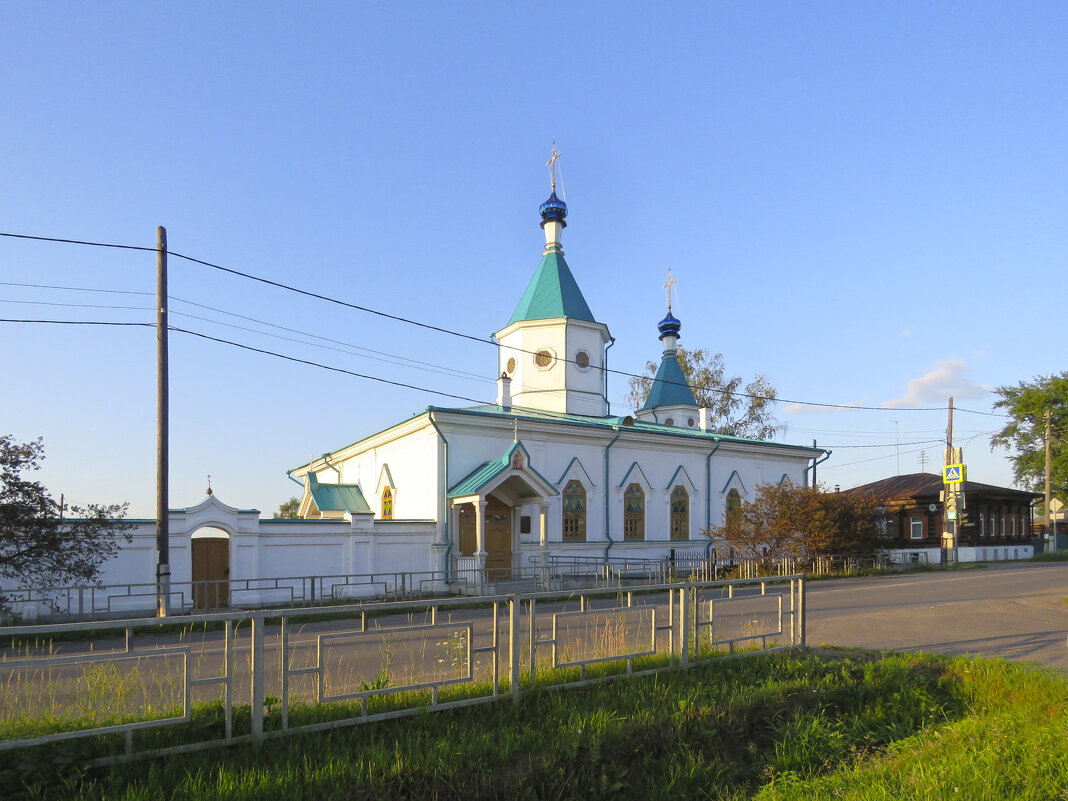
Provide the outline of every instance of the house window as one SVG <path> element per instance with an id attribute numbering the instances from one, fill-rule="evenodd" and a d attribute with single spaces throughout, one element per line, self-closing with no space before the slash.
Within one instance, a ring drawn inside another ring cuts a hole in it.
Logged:
<path id="1" fill-rule="evenodd" d="M 1002 536 L 1007 536 L 1007 524 L 1006 517 L 1003 513 L 1001 520 L 1001 532 Z"/>
<path id="2" fill-rule="evenodd" d="M 924 523 L 922 517 L 912 517 L 910 520 L 910 538 L 914 540 L 922 540 L 924 536 Z"/>
<path id="3" fill-rule="evenodd" d="M 982 512 L 978 515 L 979 521 L 979 537 L 985 537 L 986 532 L 985 529 L 985 516 Z"/>
<path id="4" fill-rule="evenodd" d="M 381 505 L 381 515 L 382 519 L 387 520 L 393 519 L 394 508 L 393 495 L 391 488 L 387 486 L 382 492 Z"/>
<path id="5" fill-rule="evenodd" d="M 735 526 L 740 522 L 741 508 L 741 498 L 737 489 L 732 488 L 727 494 L 725 508 L 725 525 L 729 528 Z"/>
<path id="6" fill-rule="evenodd" d="M 1014 514 L 1012 517 L 1012 536 L 1017 536 L 1017 518 Z"/>
<path id="7" fill-rule="evenodd" d="M 645 498 L 643 489 L 637 483 L 632 483 L 627 488 L 624 494 L 624 540 L 644 540 L 644 531 L 645 513 L 644 502 Z"/>
<path id="8" fill-rule="evenodd" d="M 670 519 L 670 537 L 674 540 L 689 540 L 689 503 L 688 494 L 684 487 L 680 485 L 675 487 L 671 494 Z"/>
<path id="9" fill-rule="evenodd" d="M 571 480 L 566 485 L 563 494 L 563 541 L 586 541 L 586 493 L 582 484 L 576 480 Z"/>

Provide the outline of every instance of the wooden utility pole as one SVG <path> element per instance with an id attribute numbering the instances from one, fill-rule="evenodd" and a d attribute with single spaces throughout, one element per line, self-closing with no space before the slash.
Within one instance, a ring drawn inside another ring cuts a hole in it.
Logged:
<path id="1" fill-rule="evenodd" d="M 1048 552 L 1056 549 L 1056 538 L 1051 536 L 1051 530 L 1052 516 L 1050 507 L 1051 503 L 1051 428 L 1052 409 L 1047 409 L 1045 413 L 1045 430 L 1044 434 L 1045 444 L 1045 476 L 1044 499 L 1044 532 Z"/>
<path id="2" fill-rule="evenodd" d="M 165 227 L 158 226 L 157 231 L 157 509 L 156 534 L 158 559 L 157 566 L 157 617 L 166 617 L 168 613 L 170 586 L 169 544 L 169 499 L 168 495 L 169 477 L 169 421 L 167 283 L 167 240 Z"/>
<path id="3" fill-rule="evenodd" d="M 948 414 L 947 440 L 947 448 L 953 448 L 953 413 L 954 409 L 953 398 L 949 397 Z"/>

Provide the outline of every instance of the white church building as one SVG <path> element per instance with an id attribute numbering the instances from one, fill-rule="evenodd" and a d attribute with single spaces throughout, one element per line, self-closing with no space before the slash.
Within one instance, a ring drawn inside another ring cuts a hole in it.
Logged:
<path id="1" fill-rule="evenodd" d="M 607 396 L 606 349 L 613 340 L 607 326 L 596 319 L 564 257 L 562 238 L 568 207 L 553 192 L 539 210 L 546 243 L 538 266 L 510 317 L 497 333 L 497 403 L 465 408 L 427 407 L 425 411 L 286 472 L 304 487 L 297 520 L 261 519 L 258 510 L 233 508 L 212 495 L 195 507 L 170 511 L 169 526 L 172 606 L 185 609 L 333 598 L 369 597 L 408 581 L 439 591 L 519 575 L 533 567 L 551 564 L 709 556 L 715 543 L 702 533 L 722 522 L 726 505 L 749 495 L 760 483 L 806 484 L 809 464 L 824 450 L 717 434 L 685 381 L 675 353 L 682 323 L 668 311 L 658 327 L 663 357 L 644 406 L 633 415 L 611 416 Z M 134 520 L 133 541 L 105 566 L 100 582 L 108 587 L 54 602 L 74 613 L 89 609 L 118 613 L 154 604 L 156 520 Z"/>
<path id="2" fill-rule="evenodd" d="M 746 496 L 761 482 L 805 484 L 810 461 L 824 452 L 813 448 L 725 436 L 711 432 L 707 409 L 699 408 L 675 356 L 682 323 L 669 312 L 658 325 L 663 357 L 644 406 L 633 416 L 611 416 L 607 396 L 606 348 L 613 341 L 607 326 L 596 319 L 564 257 L 562 240 L 567 208 L 554 188 L 539 210 L 546 243 L 539 264 L 506 324 L 497 333 L 497 403 L 465 408 L 427 407 L 424 412 L 288 472 L 304 483 L 300 517 L 318 519 L 373 512 L 375 520 L 433 520 L 429 566 L 446 573 L 459 567 L 504 571 L 537 563 L 542 557 L 596 559 L 668 558 L 672 551 L 708 552 L 714 543 L 702 533 L 721 521 L 728 498 Z"/>

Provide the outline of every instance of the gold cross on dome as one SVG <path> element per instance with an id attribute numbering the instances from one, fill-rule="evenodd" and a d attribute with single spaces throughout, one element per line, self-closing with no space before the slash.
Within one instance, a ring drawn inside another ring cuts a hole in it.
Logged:
<path id="1" fill-rule="evenodd" d="M 662 286 L 666 290 L 667 300 L 667 307 L 669 314 L 672 307 L 671 296 L 674 286 L 678 283 L 677 279 L 673 278 L 670 267 L 669 265 L 668 274 L 668 281 Z"/>
<path id="2" fill-rule="evenodd" d="M 562 154 L 557 150 L 554 136 L 552 144 L 552 153 L 550 159 L 546 162 L 546 166 L 550 167 L 551 173 L 551 183 L 552 191 L 555 192 L 556 184 L 556 162 Z"/>

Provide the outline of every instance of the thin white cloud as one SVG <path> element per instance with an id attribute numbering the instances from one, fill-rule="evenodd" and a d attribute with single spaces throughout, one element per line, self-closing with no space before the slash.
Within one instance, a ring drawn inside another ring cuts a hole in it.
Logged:
<path id="1" fill-rule="evenodd" d="M 913 332 L 911 328 L 906 328 L 902 330 L 901 335 L 906 338 L 911 337 Z"/>
<path id="2" fill-rule="evenodd" d="M 802 414 L 825 413 L 831 413 L 847 411 L 856 407 L 867 405 L 867 399 L 863 398 L 856 401 L 844 403 L 837 406 L 815 406 L 803 405 L 796 403 L 791 403 L 787 404 L 782 407 L 782 412 L 786 414 Z"/>
<path id="3" fill-rule="evenodd" d="M 910 379 L 907 383 L 905 393 L 902 397 L 882 402 L 881 406 L 888 408 L 911 406 L 920 406 L 945 403 L 952 396 L 955 400 L 985 397 L 992 389 L 975 382 L 970 378 L 971 368 L 961 359 L 945 359 L 936 362 L 934 368 L 919 378 Z"/>

